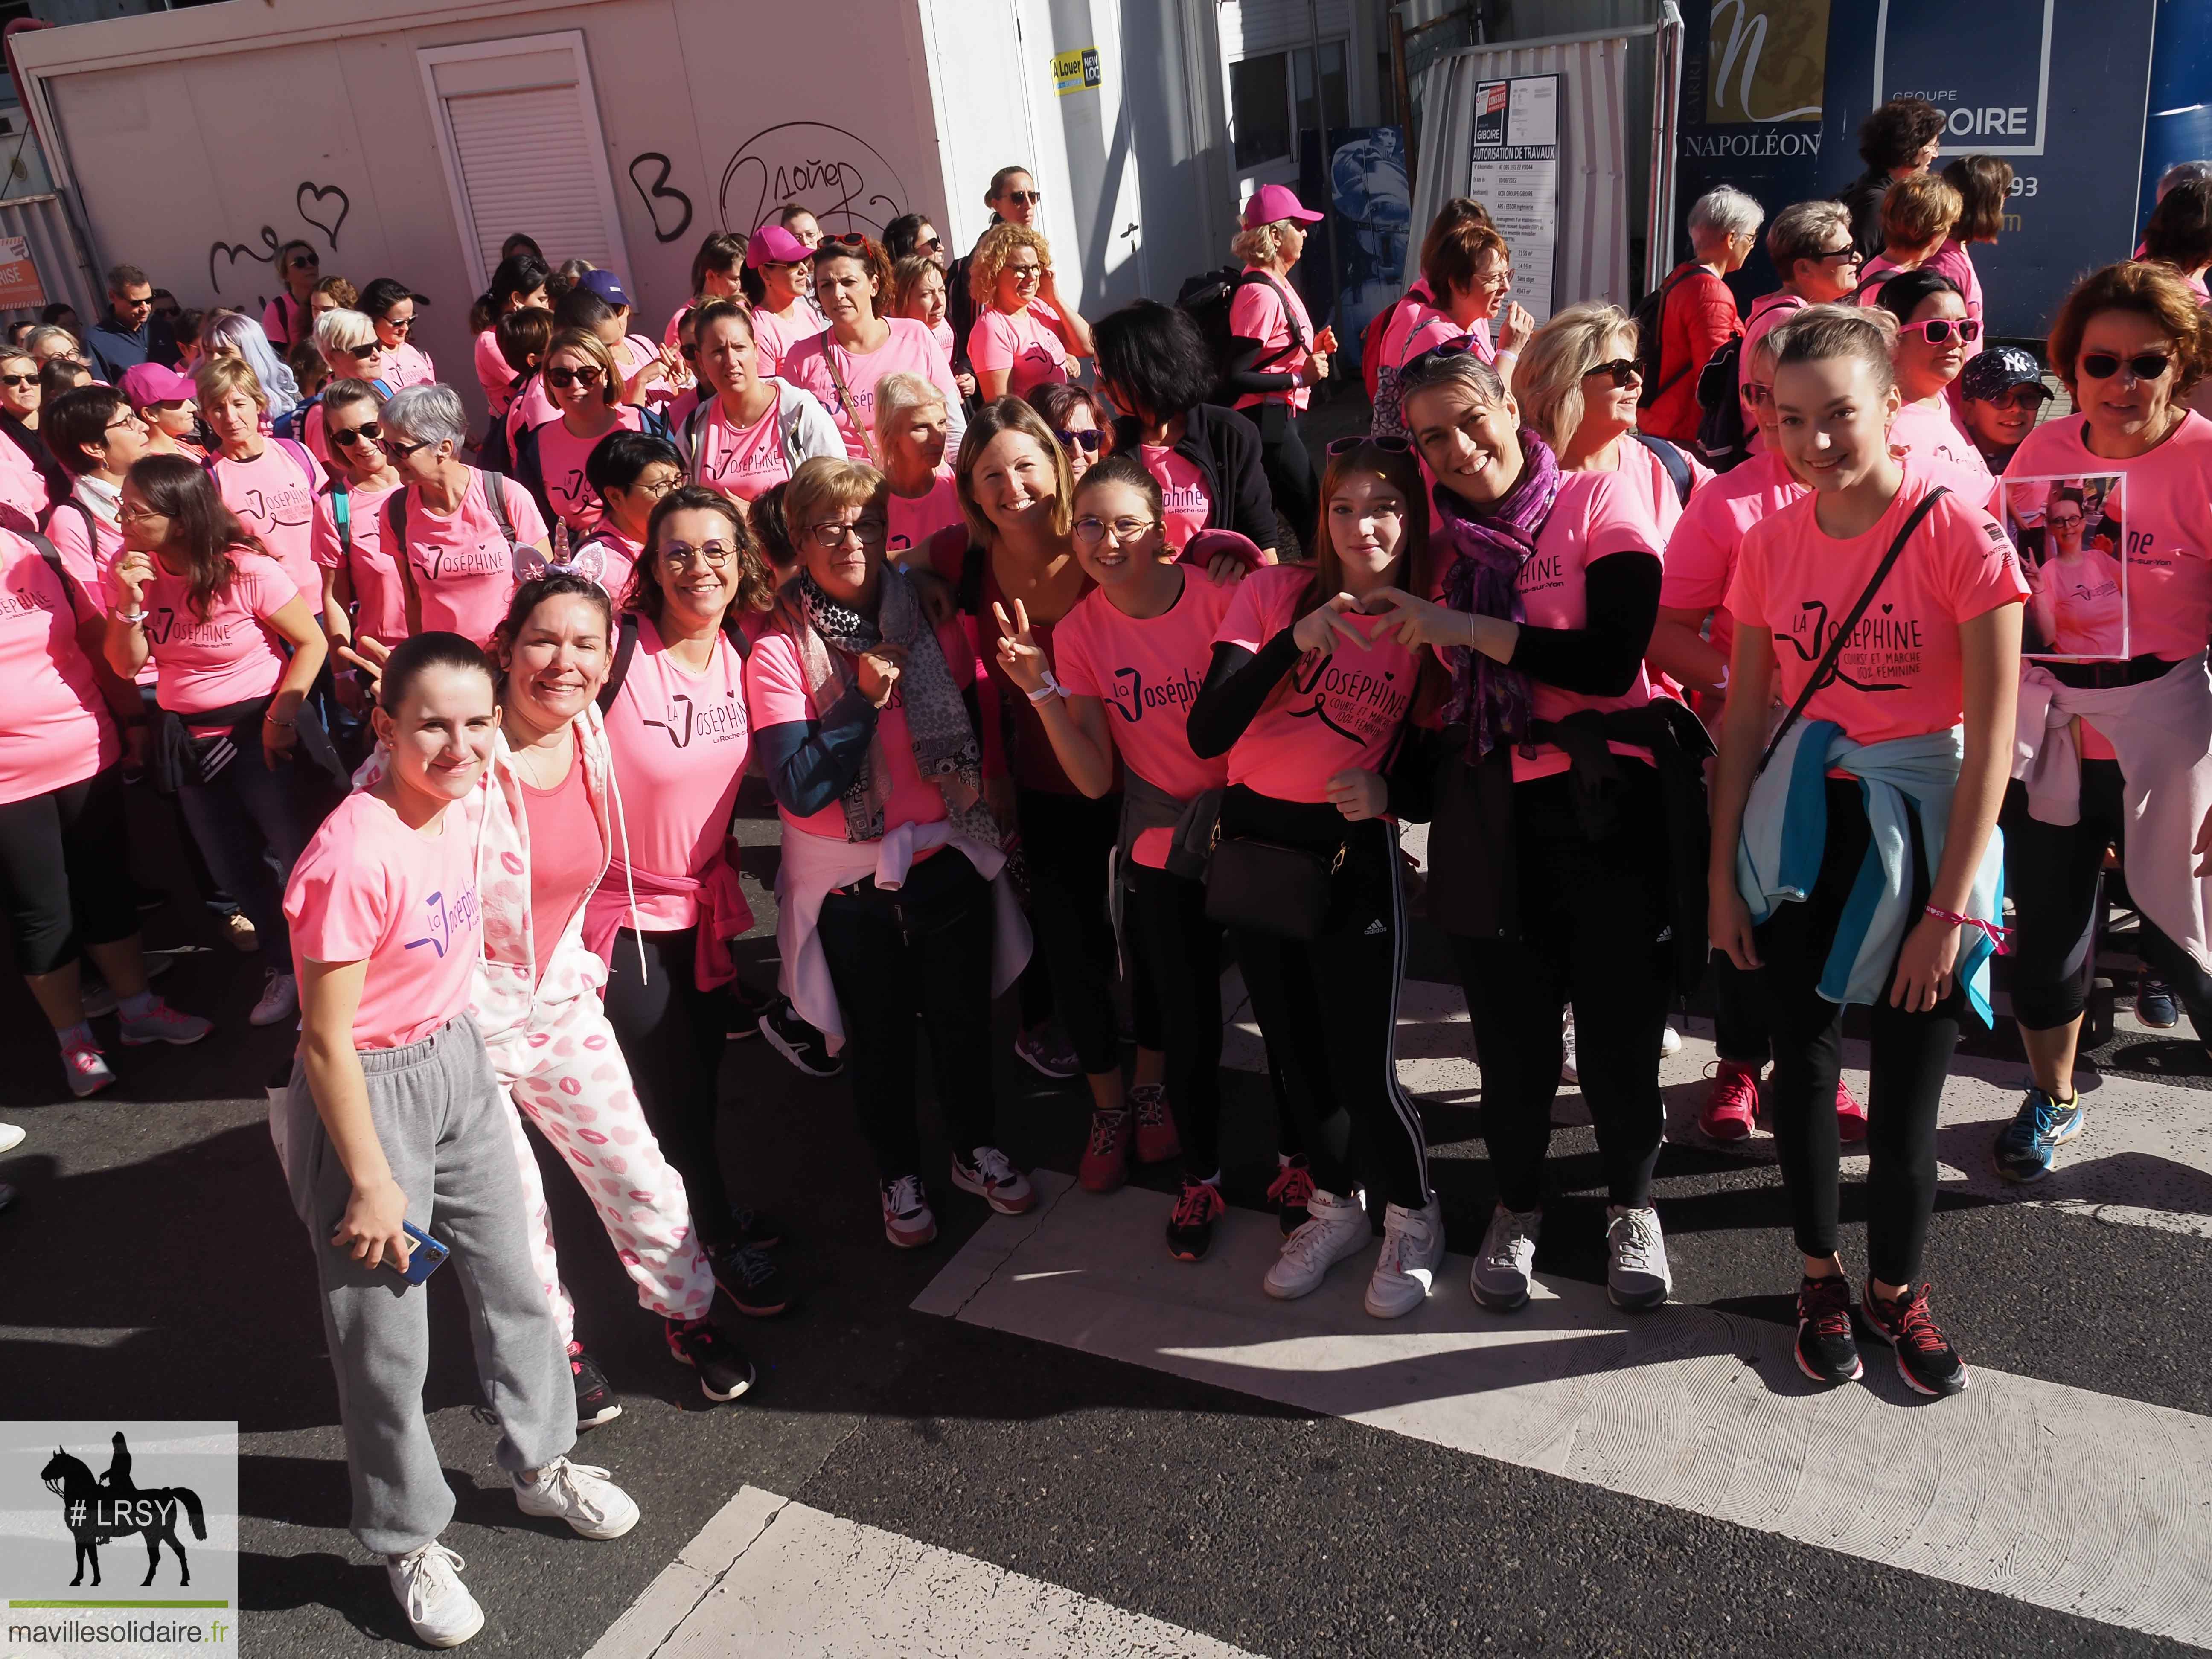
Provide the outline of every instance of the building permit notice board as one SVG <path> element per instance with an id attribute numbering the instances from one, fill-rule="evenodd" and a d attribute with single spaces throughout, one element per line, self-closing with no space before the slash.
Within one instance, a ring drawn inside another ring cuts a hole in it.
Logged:
<path id="1" fill-rule="evenodd" d="M 1560 76 L 1555 73 L 1479 82 L 1477 87 L 1468 193 L 1488 209 L 1498 230 L 1513 252 L 1513 297 L 1541 324 L 1553 313 L 1559 223 Z"/>

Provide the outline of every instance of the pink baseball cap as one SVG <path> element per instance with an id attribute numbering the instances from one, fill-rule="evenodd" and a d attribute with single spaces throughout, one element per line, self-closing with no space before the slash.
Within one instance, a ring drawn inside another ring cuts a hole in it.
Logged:
<path id="1" fill-rule="evenodd" d="M 1323 214 L 1305 209 L 1288 185 L 1271 184 L 1260 186 L 1247 202 L 1242 221 L 1244 228 L 1249 229 L 1285 220 L 1310 223 L 1322 221 Z"/>
<path id="2" fill-rule="evenodd" d="M 143 362 L 127 369 L 121 378 L 119 389 L 133 409 L 142 409 L 154 404 L 197 399 L 197 388 L 194 380 L 177 370 L 154 362 Z"/>
<path id="3" fill-rule="evenodd" d="M 748 243 L 744 257 L 744 265 L 757 270 L 765 264 L 801 264 L 810 260 L 811 252 L 798 238 L 781 225 L 771 223 L 763 226 L 754 233 Z"/>

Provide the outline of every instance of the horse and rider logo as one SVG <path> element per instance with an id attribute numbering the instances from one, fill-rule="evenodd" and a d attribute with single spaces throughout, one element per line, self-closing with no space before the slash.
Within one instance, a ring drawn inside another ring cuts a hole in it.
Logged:
<path id="1" fill-rule="evenodd" d="M 149 1565 L 141 1587 L 153 1584 L 159 1565 L 161 1546 L 166 1542 L 175 1555 L 183 1587 L 191 1583 L 186 1554 L 175 1528 L 180 1510 L 188 1519 L 194 1539 L 205 1540 L 208 1535 L 201 1498 L 191 1489 L 180 1487 L 139 1489 L 131 1480 L 132 1460 L 123 1432 L 112 1435 L 112 1451 L 107 1474 L 96 1479 L 85 1463 L 58 1446 L 40 1474 L 48 1490 L 62 1498 L 64 1524 L 75 1540 L 76 1572 L 70 1587 L 81 1586 L 88 1565 L 94 1587 L 100 1584 L 98 1547 L 136 1533 L 143 1536 Z"/>

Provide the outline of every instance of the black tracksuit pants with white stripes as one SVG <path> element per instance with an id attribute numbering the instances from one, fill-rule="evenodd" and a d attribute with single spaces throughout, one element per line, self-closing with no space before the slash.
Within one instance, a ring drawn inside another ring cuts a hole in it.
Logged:
<path id="1" fill-rule="evenodd" d="M 1669 994 L 1670 945 L 1662 940 L 1667 876 L 1665 820 L 1657 775 L 1650 768 L 1624 762 L 1627 791 L 1610 834 L 1593 841 L 1578 823 L 1566 774 L 1514 785 L 1519 939 L 1450 939 L 1475 1036 L 1481 1071 L 1483 1126 L 1500 1202 L 1517 1212 L 1540 1208 L 1553 1099 L 1560 1085 L 1562 1013 L 1571 1001 L 1576 1012 L 1578 1084 L 1592 1115 L 1609 1203 L 1645 1207 L 1665 1124 L 1657 1073 Z"/>
<path id="2" fill-rule="evenodd" d="M 1308 848 L 1327 860 L 1346 848 L 1323 933 L 1313 942 L 1287 940 L 1236 927 L 1230 933 L 1257 1021 L 1280 1075 L 1316 1187 L 1341 1197 L 1359 1188 L 1363 1173 L 1383 1183 L 1388 1202 L 1419 1209 L 1429 1200 L 1425 1146 L 1418 1112 L 1396 1079 L 1394 1034 L 1405 951 L 1405 915 L 1395 827 L 1384 821 L 1347 822 L 1333 805 L 1291 803 L 1232 787 L 1224 799 L 1220 832 Z"/>

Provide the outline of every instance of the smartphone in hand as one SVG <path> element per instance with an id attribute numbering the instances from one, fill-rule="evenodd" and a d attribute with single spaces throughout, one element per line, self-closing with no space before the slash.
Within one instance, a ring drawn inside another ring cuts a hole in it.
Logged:
<path id="1" fill-rule="evenodd" d="M 447 1261 L 450 1253 L 448 1247 L 430 1237 L 410 1223 L 402 1223 L 410 1243 L 410 1254 L 406 1267 L 403 1270 L 389 1257 L 386 1257 L 385 1265 L 403 1274 L 410 1284 L 422 1285 Z"/>

